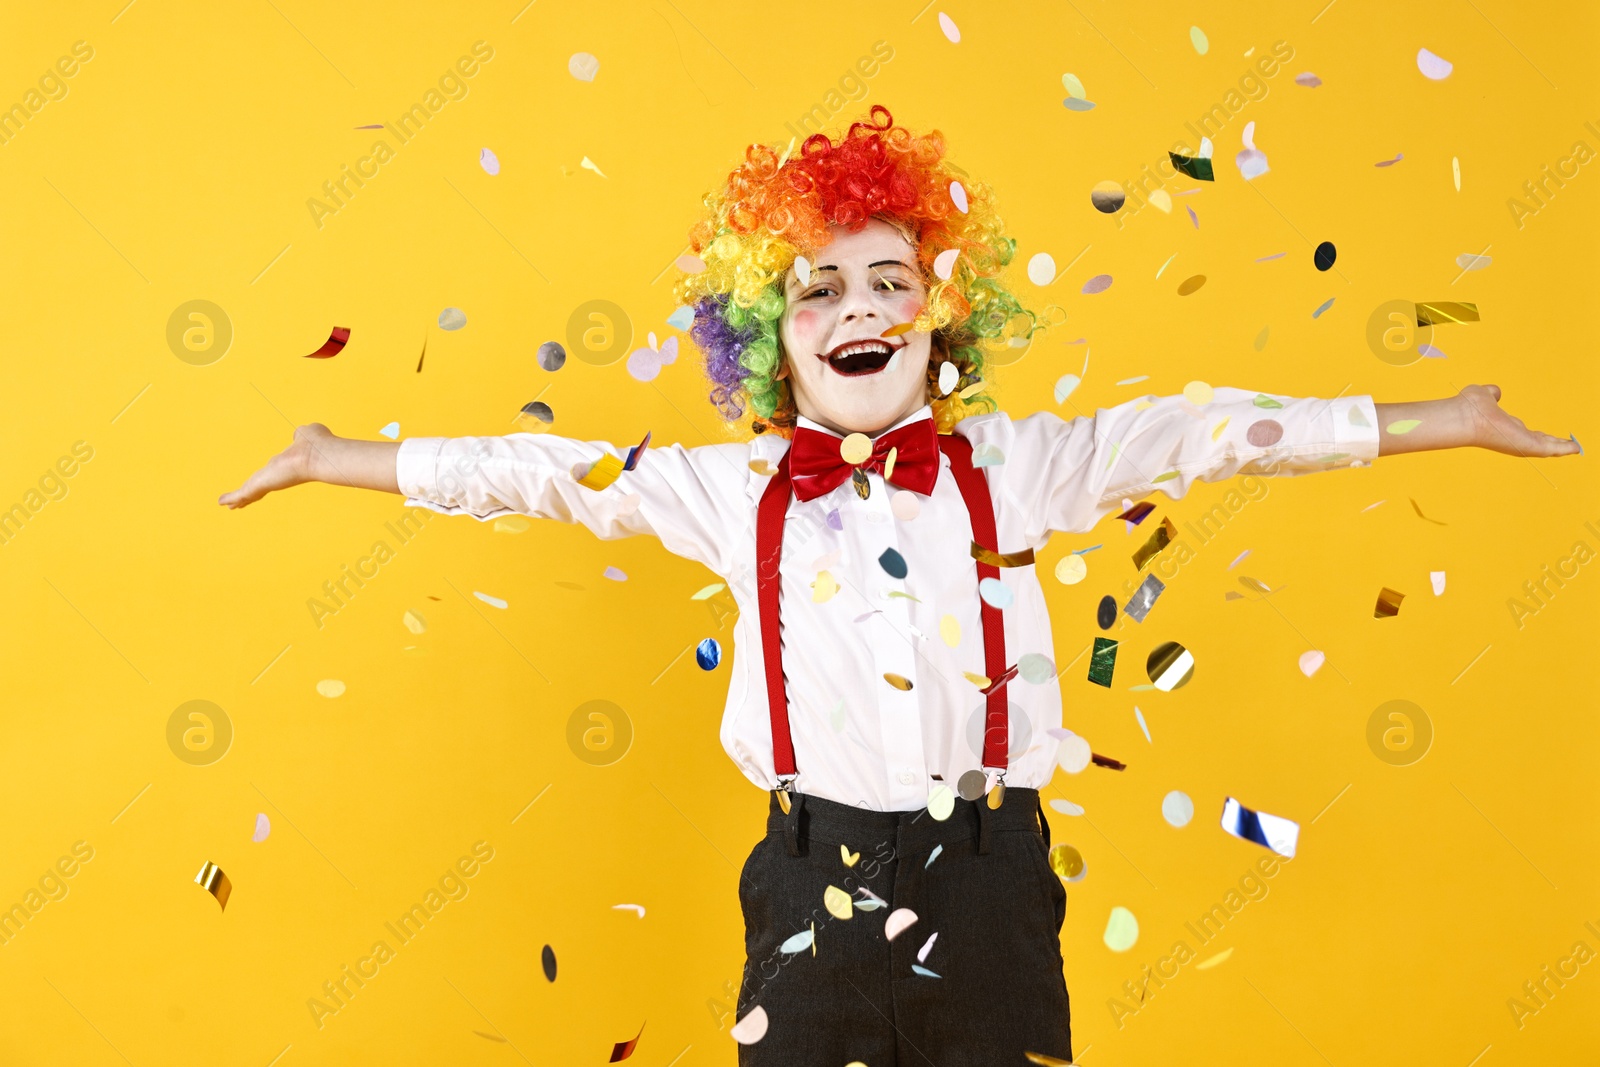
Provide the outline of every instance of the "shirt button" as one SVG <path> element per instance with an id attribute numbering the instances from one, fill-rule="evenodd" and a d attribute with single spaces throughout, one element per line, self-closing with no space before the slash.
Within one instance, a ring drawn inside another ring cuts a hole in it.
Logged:
<path id="1" fill-rule="evenodd" d="M 907 771 L 901 773 L 899 776 L 899 780 L 904 784 L 908 785 L 913 784 L 915 780 L 915 776 L 913 772 Z"/>

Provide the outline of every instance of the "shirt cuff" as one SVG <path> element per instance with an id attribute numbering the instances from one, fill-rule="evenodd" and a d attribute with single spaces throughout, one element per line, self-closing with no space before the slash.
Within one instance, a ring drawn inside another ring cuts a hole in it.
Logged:
<path id="1" fill-rule="evenodd" d="M 408 498 L 420 498 L 432 501 L 437 493 L 437 469 L 438 459 L 445 439 L 438 437 L 409 438 L 401 442 L 396 455 L 396 476 L 399 489 Z"/>
<path id="2" fill-rule="evenodd" d="M 1349 453 L 1348 466 L 1369 465 L 1379 454 L 1379 430 L 1375 404 L 1370 394 L 1335 399 L 1332 406 L 1333 432 L 1336 453 Z"/>

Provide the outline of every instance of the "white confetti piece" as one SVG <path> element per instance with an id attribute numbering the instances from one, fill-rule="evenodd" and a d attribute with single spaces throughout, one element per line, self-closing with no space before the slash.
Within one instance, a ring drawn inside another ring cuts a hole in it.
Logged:
<path id="1" fill-rule="evenodd" d="M 1087 740 L 1078 735 L 1069 732 L 1068 736 L 1062 740 L 1057 752 L 1057 761 L 1062 770 L 1072 774 L 1081 773 L 1089 764 L 1092 757 L 1091 748 Z"/>
<path id="2" fill-rule="evenodd" d="M 952 248 L 940 252 L 935 258 L 933 266 L 936 276 L 942 280 L 950 280 L 960 253 L 960 249 Z"/>
<path id="3" fill-rule="evenodd" d="M 949 191 L 952 202 L 961 213 L 966 214 L 968 210 L 968 201 L 965 189 L 959 181 L 952 180 Z"/>
<path id="4" fill-rule="evenodd" d="M 252 842 L 260 842 L 265 840 L 270 834 L 271 826 L 268 816 L 264 813 L 258 813 L 252 838 Z"/>
<path id="5" fill-rule="evenodd" d="M 316 683 L 316 691 L 321 695 L 327 698 L 332 699 L 339 697 L 346 691 L 346 686 L 343 681 L 336 679 L 323 679 Z"/>
<path id="6" fill-rule="evenodd" d="M 1049 806 L 1057 812 L 1071 816 L 1080 816 L 1084 814 L 1084 808 L 1076 803 L 1063 799 L 1052 799 Z"/>
<path id="7" fill-rule="evenodd" d="M 1416 60 L 1419 71 L 1430 80 L 1442 80 L 1448 77 L 1453 69 L 1453 64 L 1425 48 L 1420 48 L 1417 54 Z"/>
<path id="8" fill-rule="evenodd" d="M 1137 920 L 1131 911 L 1121 905 L 1112 908 L 1103 937 L 1105 943 L 1112 951 L 1119 952 L 1127 951 L 1137 942 L 1139 930 Z"/>
<path id="9" fill-rule="evenodd" d="M 959 382 L 960 373 L 959 368 L 956 364 L 950 361 L 945 361 L 939 366 L 938 379 L 939 392 L 941 396 L 945 395 L 955 388 Z"/>
<path id="10" fill-rule="evenodd" d="M 797 256 L 794 262 L 794 268 L 797 279 L 802 287 L 809 285 L 812 275 L 812 268 L 808 259 L 803 256 Z"/>
<path id="11" fill-rule="evenodd" d="M 746 1045 L 758 1043 L 766 1034 L 769 1023 L 768 1017 L 764 1007 L 758 1005 L 728 1031 L 736 1042 Z"/>
<path id="12" fill-rule="evenodd" d="M 1165 795 L 1162 802 L 1162 816 L 1174 828 L 1182 828 L 1192 820 L 1194 808 L 1192 800 L 1185 792 L 1173 790 Z"/>
<path id="13" fill-rule="evenodd" d="M 603 572 L 603 576 L 609 579 L 617 581 L 626 581 L 628 578 L 627 574 L 620 569 L 614 566 L 607 566 Z"/>
<path id="14" fill-rule="evenodd" d="M 1047 286 L 1055 279 L 1057 271 L 1054 259 L 1049 253 L 1040 252 L 1032 256 L 1027 264 L 1027 276 L 1032 283 L 1038 286 Z"/>
<path id="15" fill-rule="evenodd" d="M 916 922 L 918 917 L 915 912 L 907 908 L 896 908 L 888 916 L 885 923 L 884 935 L 886 939 L 891 941 L 906 929 Z"/>
<path id="16" fill-rule="evenodd" d="M 613 910 L 634 910 L 639 918 L 643 918 L 645 914 L 646 910 L 643 905 L 623 903 L 611 906 Z"/>
<path id="17" fill-rule="evenodd" d="M 1054 388 L 1054 397 L 1057 404 L 1063 404 L 1081 382 L 1081 378 L 1075 374 L 1066 374 L 1056 381 Z"/>
<path id="18" fill-rule="evenodd" d="M 569 59 L 568 69 L 570 74 L 578 80 L 591 83 L 597 75 L 599 64 L 598 58 L 588 52 L 579 52 L 573 54 Z"/>
<path id="19" fill-rule="evenodd" d="M 448 307 L 439 314 L 438 324 L 441 329 L 448 331 L 455 331 L 465 327 L 467 320 L 464 313 L 460 308 Z"/>
<path id="20" fill-rule="evenodd" d="M 1325 654 L 1320 651 L 1312 650 L 1301 654 L 1298 661 L 1299 670 L 1307 677 L 1312 677 L 1321 667 L 1325 661 Z"/>
<path id="21" fill-rule="evenodd" d="M 1145 718 L 1139 708 L 1135 705 L 1134 712 L 1137 722 L 1148 742 L 1153 743 Z"/>
<path id="22" fill-rule="evenodd" d="M 479 164 L 481 168 L 490 175 L 494 176 L 500 174 L 500 163 L 497 156 L 491 149 L 485 147 L 480 150 Z"/>
<path id="23" fill-rule="evenodd" d="M 945 12 L 939 12 L 938 17 L 939 24 L 944 35 L 953 43 L 959 43 L 961 39 L 960 31 L 953 20 Z"/>
<path id="24" fill-rule="evenodd" d="M 1446 584 L 1446 572 L 1442 571 L 1430 571 L 1430 579 L 1434 596 L 1442 595 Z"/>
<path id="25" fill-rule="evenodd" d="M 492 606 L 503 610 L 507 608 L 508 604 L 506 600 L 475 590 L 473 595 L 484 602 Z"/>
<path id="26" fill-rule="evenodd" d="M 407 610 L 402 617 L 403 624 L 411 633 L 420 634 L 426 631 L 427 625 L 425 618 L 415 611 Z"/>
<path id="27" fill-rule="evenodd" d="M 925 962 L 938 935 L 938 931 L 934 931 L 919 949 L 917 953 L 917 959 L 919 963 Z"/>

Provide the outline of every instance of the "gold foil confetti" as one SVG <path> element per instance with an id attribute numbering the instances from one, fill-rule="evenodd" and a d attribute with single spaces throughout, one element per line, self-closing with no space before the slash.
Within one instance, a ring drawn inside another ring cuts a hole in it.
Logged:
<path id="1" fill-rule="evenodd" d="M 574 476 L 579 483 L 593 490 L 602 490 L 613 484 L 623 470 L 623 460 L 610 453 L 605 453 L 599 459 L 589 466 L 580 474 L 574 469 Z"/>
<path id="2" fill-rule="evenodd" d="M 232 888 L 230 881 L 222 870 L 213 863 L 205 862 L 194 880 L 218 900 L 220 910 L 225 910 Z"/>
<path id="3" fill-rule="evenodd" d="M 1478 322 L 1480 319 L 1477 305 L 1473 303 L 1447 302 L 1417 302 L 1416 307 L 1417 326 L 1425 326 Z"/>
<path id="4" fill-rule="evenodd" d="M 1081 854 L 1076 848 L 1068 844 L 1055 844 L 1050 850 L 1048 856 L 1050 866 L 1056 875 L 1064 880 L 1075 880 L 1085 872 L 1085 864 Z"/>
<path id="5" fill-rule="evenodd" d="M 1142 570 L 1146 563 L 1175 539 L 1177 531 L 1170 517 L 1164 517 L 1160 526 L 1153 530 L 1149 538 L 1133 555 L 1132 560 L 1137 570 Z"/>
<path id="6" fill-rule="evenodd" d="M 1405 594 L 1385 587 L 1380 590 L 1375 607 L 1374 618 L 1382 618 L 1393 617 L 1397 615 Z"/>
<path id="7" fill-rule="evenodd" d="M 1147 674 L 1158 690 L 1167 691 L 1180 687 L 1192 677 L 1194 661 L 1192 655 L 1180 644 L 1168 641 L 1158 646 L 1148 655 L 1146 666 Z"/>
<path id="8" fill-rule="evenodd" d="M 974 540 L 970 548 L 971 557 L 979 562 L 1003 568 L 1034 565 L 1034 550 L 1029 548 L 1016 552 L 1001 554 L 982 547 Z"/>
<path id="9" fill-rule="evenodd" d="M 886 682 L 895 688 L 904 691 L 909 691 L 913 688 L 913 684 L 911 680 L 901 675 L 890 672 L 885 672 L 883 676 Z"/>
<path id="10" fill-rule="evenodd" d="M 859 468 L 852 470 L 852 484 L 859 498 L 865 500 L 869 498 L 871 489 L 870 482 L 865 473 Z"/>
<path id="11" fill-rule="evenodd" d="M 1072 1061 L 1059 1058 L 1045 1054 L 1024 1050 L 1024 1056 L 1029 1062 L 1043 1067 L 1073 1067 Z M 865 1065 L 851 1065 L 851 1067 L 865 1067 Z"/>

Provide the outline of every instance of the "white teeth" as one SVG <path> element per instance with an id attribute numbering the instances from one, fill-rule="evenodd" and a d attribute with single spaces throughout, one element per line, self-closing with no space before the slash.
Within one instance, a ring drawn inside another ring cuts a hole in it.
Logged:
<path id="1" fill-rule="evenodd" d="M 864 352 L 893 352 L 898 350 L 885 342 L 875 341 L 867 341 L 846 346 L 829 359 L 839 359 L 851 355 Z"/>

